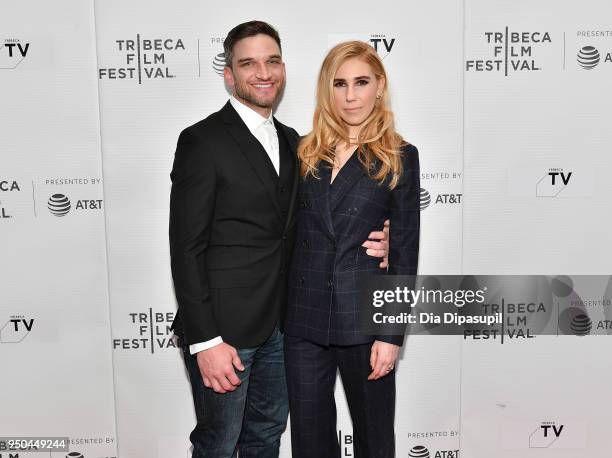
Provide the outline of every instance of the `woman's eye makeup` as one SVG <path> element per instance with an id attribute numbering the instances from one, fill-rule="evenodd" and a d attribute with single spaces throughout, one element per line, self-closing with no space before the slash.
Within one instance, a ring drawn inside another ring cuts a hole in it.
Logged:
<path id="1" fill-rule="evenodd" d="M 360 86 L 364 86 L 370 83 L 367 79 L 360 79 L 355 81 L 355 85 Z M 345 80 L 338 80 L 334 82 L 333 86 L 336 87 L 343 87 L 347 85 Z"/>

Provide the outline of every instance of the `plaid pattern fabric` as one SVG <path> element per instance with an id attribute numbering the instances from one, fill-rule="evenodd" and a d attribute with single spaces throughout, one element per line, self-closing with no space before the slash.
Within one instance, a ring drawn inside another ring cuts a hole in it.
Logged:
<path id="1" fill-rule="evenodd" d="M 420 211 L 419 206 L 419 163 L 417 147 L 408 144 L 402 148 L 403 173 L 397 186 L 392 190 L 370 178 L 355 153 L 344 165 L 330 186 L 331 170 L 327 165 L 319 168 L 319 180 L 310 176 L 300 181 L 298 199 L 297 232 L 289 279 L 289 295 L 285 333 L 298 336 L 322 345 L 352 345 L 366 343 L 376 339 L 399 345 L 403 344 L 403 336 L 370 336 L 360 333 L 358 320 L 359 304 L 359 281 L 363 274 L 384 275 L 388 272 L 379 268 L 380 259 L 369 256 L 362 245 L 371 231 L 383 229 L 384 219 L 390 218 L 389 274 L 402 275 L 414 275 L 417 271 L 419 242 Z"/>
<path id="2" fill-rule="evenodd" d="M 341 457 L 341 450 L 338 443 L 334 390 L 337 371 L 339 370 L 350 412 L 353 426 L 353 453 L 355 458 L 391 458 L 395 456 L 394 421 L 396 392 L 395 369 L 376 381 L 366 380 L 372 369 L 369 364 L 372 344 L 341 346 L 321 346 L 298 337 L 285 335 L 284 347 L 290 410 L 292 458 Z"/>

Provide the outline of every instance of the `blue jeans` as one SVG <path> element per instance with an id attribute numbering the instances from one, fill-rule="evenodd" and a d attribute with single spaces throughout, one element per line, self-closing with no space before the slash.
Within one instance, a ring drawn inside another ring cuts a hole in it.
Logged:
<path id="1" fill-rule="evenodd" d="M 193 445 L 193 458 L 233 458 L 239 455 L 240 458 L 277 458 L 279 454 L 280 438 L 286 426 L 288 414 L 288 402 L 284 363 L 283 344 L 283 336 L 277 326 L 270 337 L 258 347 L 236 350 L 245 368 L 242 372 L 235 370 L 242 383 L 235 391 L 220 394 L 205 386 L 197 364 L 196 356 L 190 354 L 188 346 L 182 346 L 183 353 L 191 384 L 197 421 L 197 425 L 190 435 L 190 439 Z"/>

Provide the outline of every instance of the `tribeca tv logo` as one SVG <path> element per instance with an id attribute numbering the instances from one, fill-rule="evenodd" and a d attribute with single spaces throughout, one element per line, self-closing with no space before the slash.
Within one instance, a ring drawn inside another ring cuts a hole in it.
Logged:
<path id="1" fill-rule="evenodd" d="M 381 59 L 385 59 L 391 52 L 395 43 L 396 39 L 394 38 L 389 38 L 384 34 L 372 34 L 369 39 L 369 43 L 372 45 L 379 55 Z"/>
<path id="2" fill-rule="evenodd" d="M 557 425 L 554 421 L 543 421 L 538 428 L 537 428 L 529 435 L 529 448 L 549 448 L 562 434 L 565 426 L 562 424 Z"/>
<path id="3" fill-rule="evenodd" d="M 536 197 L 555 197 L 565 189 L 569 184 L 573 171 L 566 171 L 562 168 L 550 168 L 548 172 L 536 183 Z"/>
<path id="4" fill-rule="evenodd" d="M 12 70 L 16 68 L 26 59 L 30 46 L 30 42 L 23 42 L 19 39 L 15 38 L 6 38 L 2 44 L 0 44 L 0 69 L 7 70 Z"/>
<path id="5" fill-rule="evenodd" d="M 508 26 L 502 31 L 490 31 L 484 32 L 484 38 L 490 52 L 488 56 L 466 60 L 465 72 L 503 72 L 506 77 L 512 72 L 521 72 L 540 71 L 542 68 L 535 57 L 535 50 L 552 42 L 549 32 L 535 31 L 524 31 L 520 32 L 510 31 Z"/>
<path id="6" fill-rule="evenodd" d="M 121 338 L 113 338 L 112 343 L 113 349 L 118 350 L 147 350 L 154 354 L 156 349 L 177 348 L 176 341 L 170 328 L 175 316 L 175 312 L 156 312 L 150 307 L 146 312 L 134 312 L 128 313 L 129 319 L 129 323 L 135 331 L 135 335 Z"/>
<path id="7" fill-rule="evenodd" d="M 32 330 L 35 322 L 34 318 L 27 318 L 22 315 L 14 315 L 9 317 L 9 320 L 0 327 L 0 343 L 18 343 L 24 340 Z"/>
<path id="8" fill-rule="evenodd" d="M 137 80 L 138 84 L 142 84 L 143 80 L 158 79 L 169 79 L 177 77 L 170 68 L 169 57 L 173 54 L 186 51 L 183 39 L 179 38 L 144 38 L 138 33 L 135 39 L 115 39 L 115 49 L 121 57 L 120 65 L 113 67 L 98 68 L 98 79 L 120 80 L 129 79 Z"/>

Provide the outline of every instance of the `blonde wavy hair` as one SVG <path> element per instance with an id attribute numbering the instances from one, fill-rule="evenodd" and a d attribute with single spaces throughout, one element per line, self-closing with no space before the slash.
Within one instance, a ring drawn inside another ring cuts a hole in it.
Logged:
<path id="1" fill-rule="evenodd" d="M 333 100 L 334 82 L 335 75 L 342 64 L 349 59 L 356 58 L 369 64 L 378 82 L 383 77 L 385 82 L 381 98 L 377 100 L 373 110 L 363 123 L 357 140 L 351 143 L 358 143 L 357 154 L 359 160 L 370 176 L 381 184 L 389 177 L 388 188 L 393 189 L 397 184 L 402 172 L 400 149 L 405 142 L 395 130 L 393 114 L 388 105 L 388 80 L 382 61 L 372 46 L 360 41 L 349 41 L 338 44 L 330 50 L 323 62 L 318 79 L 316 95 L 316 107 L 313 118 L 313 129 L 298 145 L 298 156 L 301 162 L 300 172 L 303 179 L 309 175 L 318 178 L 318 167 L 322 161 L 334 166 L 335 147 L 341 140 L 349 144 L 348 126 L 341 118 Z M 376 161 L 381 165 L 374 171 Z"/>

